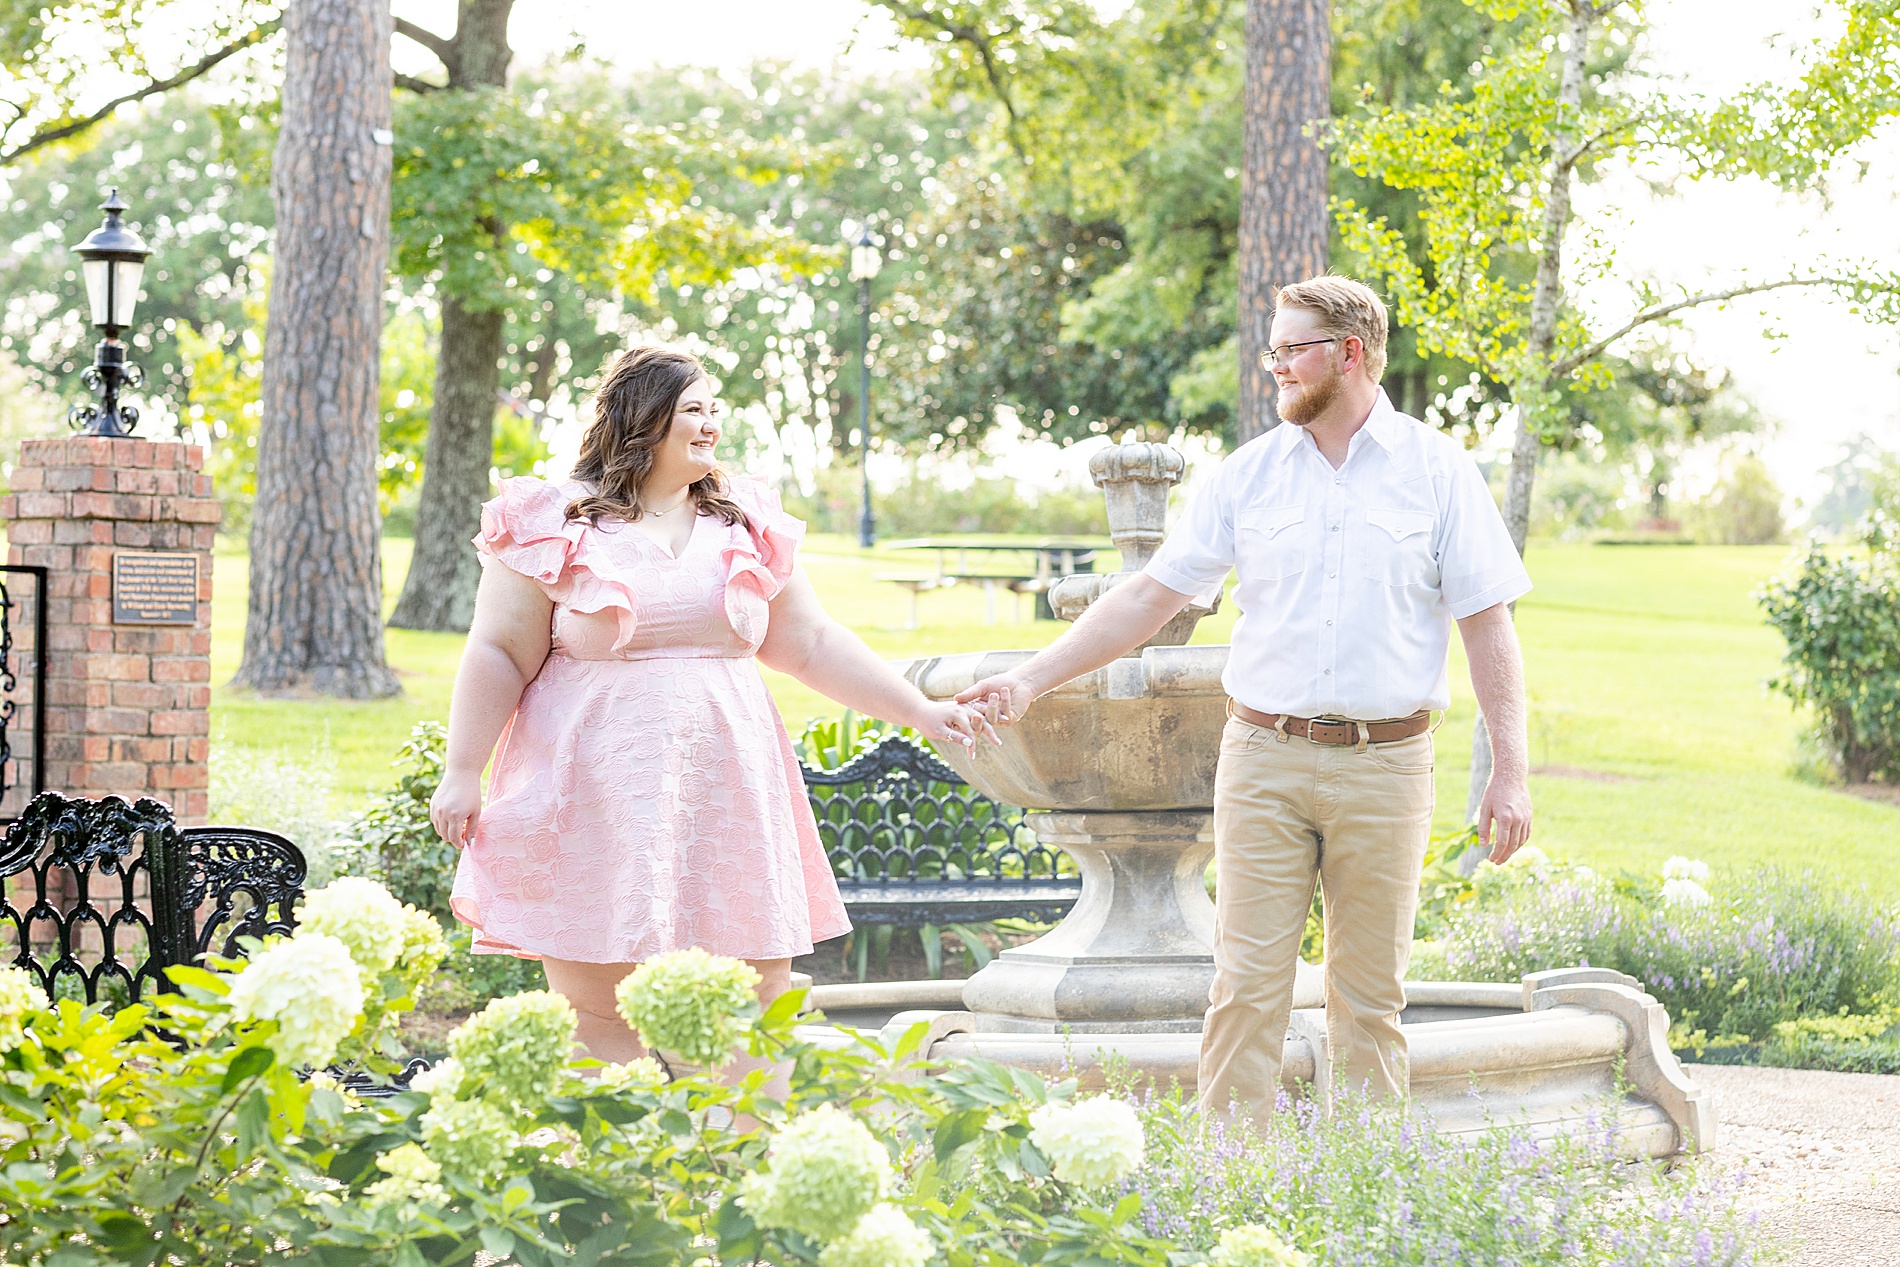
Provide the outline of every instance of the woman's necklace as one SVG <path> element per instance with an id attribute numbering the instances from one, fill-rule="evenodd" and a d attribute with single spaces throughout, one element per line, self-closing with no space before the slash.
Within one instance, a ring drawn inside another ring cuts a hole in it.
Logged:
<path id="1" fill-rule="evenodd" d="M 693 500 L 691 489 L 685 491 L 680 500 L 672 507 L 662 510 L 649 508 L 644 512 L 657 518 L 673 513 Z"/>

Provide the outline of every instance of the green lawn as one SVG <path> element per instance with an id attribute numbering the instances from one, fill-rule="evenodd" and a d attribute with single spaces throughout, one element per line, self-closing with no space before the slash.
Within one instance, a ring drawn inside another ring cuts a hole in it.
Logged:
<path id="1" fill-rule="evenodd" d="M 1531 695 L 1533 762 L 1546 772 L 1534 777 L 1538 844 L 1601 868 L 1653 868 L 1672 853 L 1743 866 L 1766 862 L 1822 870 L 1887 895 L 1900 894 L 1900 810 L 1800 782 L 1790 774 L 1798 725 L 1788 706 L 1761 686 L 1777 665 L 1781 644 L 1755 610 L 1750 591 L 1785 560 L 1785 548 L 1616 547 L 1538 544 L 1529 553 L 1536 589 L 1518 608 Z M 406 688 L 403 698 L 377 703 L 260 700 L 220 685 L 213 694 L 215 741 L 333 765 L 339 797 L 387 784 L 389 757 L 414 720 L 444 717 L 461 638 L 391 630 L 387 651 Z M 814 537 L 805 550 L 804 563 L 833 615 L 859 631 L 880 654 L 894 658 L 996 647 L 1045 645 L 1067 627 L 1051 622 L 1013 624 L 999 599 L 998 624 L 986 624 L 982 591 L 962 587 L 922 595 L 918 631 L 901 630 L 907 599 L 874 575 L 917 573 L 934 565 L 934 556 L 859 550 L 840 537 Z M 1454 708 L 1439 733 L 1439 821 L 1452 826 L 1464 810 L 1472 711 L 1465 669 L 1454 639 Z M 240 549 L 226 548 L 217 555 L 213 680 L 228 683 L 241 656 L 246 561 Z M 836 713 L 836 706 L 788 678 L 766 675 L 793 731 L 809 717 Z M 407 563 L 409 542 L 387 541 L 385 583 L 392 603 Z M 1224 642 L 1233 623 L 1231 610 L 1202 623 L 1196 641 Z"/>

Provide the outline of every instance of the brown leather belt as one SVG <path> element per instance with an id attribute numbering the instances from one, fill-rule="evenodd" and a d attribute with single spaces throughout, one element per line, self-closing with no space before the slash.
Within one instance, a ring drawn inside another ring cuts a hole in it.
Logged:
<path id="1" fill-rule="evenodd" d="M 1359 722 L 1350 720 L 1300 718 L 1260 712 L 1230 699 L 1227 707 L 1230 715 L 1257 726 L 1306 738 L 1315 743 L 1331 745 L 1357 745 L 1362 739 L 1369 744 L 1392 743 L 1422 734 L 1432 727 L 1430 710 L 1423 710 L 1407 718 L 1389 721 Z"/>

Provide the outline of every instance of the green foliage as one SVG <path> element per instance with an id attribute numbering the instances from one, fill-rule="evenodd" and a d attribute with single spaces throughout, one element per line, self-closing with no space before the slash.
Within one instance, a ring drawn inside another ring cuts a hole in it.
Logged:
<path id="1" fill-rule="evenodd" d="M 1756 596 L 1770 623 L 1785 639 L 1784 670 L 1769 686 L 1812 712 L 1818 735 L 1849 782 L 1865 782 L 1877 776 L 1900 779 L 1900 558 L 1892 549 L 1829 552 L 1818 540 L 1811 539 L 1794 575 L 1774 578 Z"/>
<path id="2" fill-rule="evenodd" d="M 1367 96 L 1356 113 L 1336 121 L 1329 135 L 1351 170 L 1416 198 L 1416 229 L 1345 196 L 1334 201 L 1342 246 L 1358 268 L 1382 284 L 1400 322 L 1416 330 L 1421 347 L 1474 364 L 1485 377 L 1503 383 L 1534 433 L 1549 441 L 1571 429 L 1565 397 L 1609 384 L 1600 359 L 1624 334 L 1721 295 L 1687 296 L 1673 303 L 1647 283 L 1632 284 L 1628 322 L 1602 332 L 1567 298 L 1616 273 L 1613 234 L 1575 218 L 1571 185 L 1618 161 L 1675 162 L 1692 178 L 1763 174 L 1792 189 L 1813 187 L 1849 147 L 1900 106 L 1891 91 L 1878 90 L 1893 52 L 1892 0 L 1846 0 L 1849 33 L 1817 55 L 1816 74 L 1793 91 L 1760 85 L 1718 106 L 1672 94 L 1623 70 L 1640 11 L 1630 5 L 1490 7 L 1485 11 L 1507 21 L 1464 79 L 1447 79 L 1432 99 L 1405 106 Z M 1820 284 L 1833 289 L 1870 316 L 1895 317 L 1900 289 L 1891 271 L 1863 264 L 1823 266 L 1771 282 L 1745 281 L 1730 289 L 1750 293 L 1789 284 Z M 1825 119 L 1844 104 L 1831 94 L 1851 82 L 1871 91 L 1835 124 Z"/>
<path id="3" fill-rule="evenodd" d="M 1812 877 L 1765 870 L 1746 877 L 1720 877 L 1702 897 L 1645 876 L 1608 877 L 1530 852 L 1501 868 L 1481 865 L 1470 897 L 1419 930 L 1430 937 L 1420 968 L 1433 964 L 1450 980 L 1517 981 L 1524 973 L 1583 964 L 1612 968 L 1632 975 L 1664 1005 L 1685 1034 L 1698 1030 L 1759 1043 L 1785 1036 L 1777 1027 L 1818 1018 L 1883 1014 L 1900 998 L 1900 914 L 1859 892 L 1835 890 Z"/>
<path id="4" fill-rule="evenodd" d="M 1691 517 L 1698 539 L 1726 545 L 1765 545 L 1782 541 L 1787 533 L 1782 513 L 1782 491 L 1764 461 L 1752 455 L 1743 455 L 1727 465 L 1715 489 L 1695 506 Z"/>
<path id="5" fill-rule="evenodd" d="M 449 905 L 457 857 L 456 850 L 438 835 L 429 819 L 429 804 L 442 777 L 448 732 L 441 722 L 417 722 L 391 764 L 407 767 L 393 788 L 371 799 L 369 806 L 341 828 L 337 848 L 339 873 L 369 876 L 384 883 L 398 899 L 431 913 L 446 926 L 455 923 Z"/>

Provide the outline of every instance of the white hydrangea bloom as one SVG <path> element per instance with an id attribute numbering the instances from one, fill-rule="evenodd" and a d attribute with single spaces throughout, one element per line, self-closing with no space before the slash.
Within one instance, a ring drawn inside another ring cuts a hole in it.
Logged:
<path id="1" fill-rule="evenodd" d="M 298 913 L 298 931 L 328 935 L 345 944 L 366 981 L 373 982 L 398 962 L 412 933 L 403 906 L 381 883 L 362 877 L 343 877 L 307 895 Z"/>
<path id="2" fill-rule="evenodd" d="M 935 1250 L 931 1238 L 914 1224 L 904 1211 L 888 1203 L 880 1203 L 864 1214 L 848 1234 L 825 1247 L 819 1257 L 820 1267 L 924 1267 Z"/>
<path id="3" fill-rule="evenodd" d="M 1551 864 L 1551 860 L 1545 852 L 1535 845 L 1525 845 L 1510 857 L 1504 865 L 1514 866 L 1533 871 L 1547 869 Z"/>
<path id="4" fill-rule="evenodd" d="M 501 1110 L 482 1100 L 451 1100 L 437 1100 L 421 1120 L 424 1142 L 431 1156 L 478 1183 L 492 1182 L 500 1176 L 518 1140 L 509 1119 Z"/>
<path id="5" fill-rule="evenodd" d="M 667 1085 L 670 1079 L 664 1067 L 651 1057 L 640 1057 L 628 1062 L 606 1065 L 598 1071 L 597 1082 L 601 1087 L 612 1088 L 624 1087 L 655 1088 Z"/>
<path id="6" fill-rule="evenodd" d="M 47 999 L 31 974 L 17 967 L 0 968 L 0 1055 L 24 1044 L 26 1020 L 31 1013 L 46 1009 Z"/>
<path id="7" fill-rule="evenodd" d="M 448 1194 L 440 1183 L 441 1167 L 418 1144 L 411 1142 L 378 1156 L 375 1163 L 389 1176 L 368 1186 L 364 1192 L 371 1205 L 379 1205 L 411 1202 L 439 1205 L 447 1202 Z"/>
<path id="8" fill-rule="evenodd" d="M 1662 874 L 1665 881 L 1682 880 L 1692 881 L 1699 885 L 1705 885 L 1711 880 L 1712 870 L 1705 862 L 1681 856 L 1672 856 L 1663 865 Z"/>
<path id="9" fill-rule="evenodd" d="M 1290 1245 L 1271 1229 L 1258 1225 L 1245 1225 L 1223 1231 L 1218 1247 L 1210 1256 L 1211 1267 L 1309 1267 L 1312 1261 L 1309 1256 Z"/>
<path id="10" fill-rule="evenodd" d="M 1707 906 L 1713 900 L 1709 892 L 1693 879 L 1683 878 L 1667 879 L 1661 888 L 1661 896 L 1664 902 L 1695 907 Z"/>
<path id="11" fill-rule="evenodd" d="M 1144 1152 L 1144 1133 L 1133 1107 L 1104 1094 L 1077 1102 L 1045 1104 L 1030 1113 L 1031 1141 L 1051 1162 L 1055 1176 L 1063 1182 L 1092 1187 L 1117 1182 L 1140 1166 Z"/>
<path id="12" fill-rule="evenodd" d="M 532 991 L 493 1000 L 449 1034 L 449 1047 L 463 1072 L 463 1086 L 511 1105 L 532 1106 L 542 1103 L 552 1091 L 572 1053 L 577 1021 L 575 1011 L 563 995 L 549 991 Z"/>
<path id="13" fill-rule="evenodd" d="M 463 1073 L 461 1065 L 452 1057 L 445 1057 L 426 1069 L 416 1074 L 409 1083 L 410 1090 L 431 1095 L 438 1099 L 453 1099 L 458 1095 Z"/>
<path id="14" fill-rule="evenodd" d="M 301 932 L 293 938 L 275 941 L 259 950 L 236 978 L 226 1000 L 240 1021 L 276 1021 L 279 1030 L 267 1043 L 279 1060 L 289 1066 L 323 1067 L 333 1060 L 338 1044 L 350 1033 L 363 1013 L 364 993 L 356 962 L 344 942 L 330 935 Z"/>
<path id="15" fill-rule="evenodd" d="M 790 1229 L 827 1242 L 854 1228 L 859 1219 L 886 1195 L 893 1175 L 888 1151 L 860 1122 L 828 1104 L 792 1120 L 774 1136 L 768 1149 L 769 1172 L 749 1176 L 738 1199 L 760 1226 Z"/>

